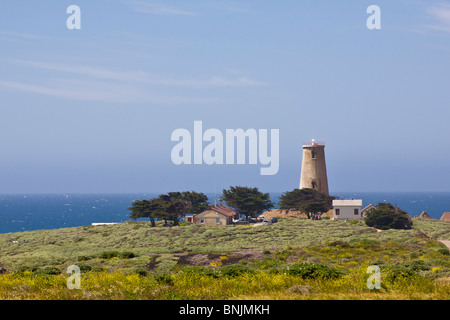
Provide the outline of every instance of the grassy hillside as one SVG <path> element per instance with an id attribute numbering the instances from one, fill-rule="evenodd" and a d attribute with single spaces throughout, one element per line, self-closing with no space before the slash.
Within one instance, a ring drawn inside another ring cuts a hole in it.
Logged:
<path id="1" fill-rule="evenodd" d="M 368 293 L 363 280 L 368 277 L 364 272 L 368 265 L 375 264 L 402 275 L 421 275 L 415 298 L 450 298 L 450 287 L 448 279 L 450 275 L 450 256 L 447 248 L 437 240 L 450 240 L 450 224 L 436 220 L 414 220 L 414 228 L 410 230 L 388 230 L 380 232 L 367 226 L 361 221 L 350 222 L 325 220 L 315 221 L 304 219 L 284 219 L 278 223 L 266 226 L 209 226 L 191 225 L 175 227 L 152 227 L 146 222 L 126 222 L 114 225 L 92 226 L 4 234 L 0 234 L 0 268 L 4 274 L 0 276 L 0 298 L 32 298 L 34 293 L 40 298 L 156 298 L 161 299 L 181 297 L 196 299 L 208 298 L 217 299 L 244 297 L 250 298 L 271 297 L 285 298 L 300 292 L 299 299 L 306 292 L 311 293 L 308 298 L 325 298 L 326 294 L 355 292 Z M 205 281 L 214 287 L 231 285 L 221 278 L 227 268 L 246 268 L 244 273 L 236 275 L 243 281 L 268 281 L 267 288 L 217 291 L 211 287 L 197 291 L 192 291 L 192 281 Z M 289 273 L 290 268 L 299 263 L 305 263 L 330 268 L 340 274 L 345 274 L 344 278 L 319 281 L 315 279 L 303 279 Z M 83 280 L 85 285 L 93 280 L 91 291 L 66 291 L 64 270 L 71 264 L 78 264 L 88 276 Z M 132 294 L 123 287 L 112 290 L 119 295 L 112 297 L 108 294 L 114 278 L 125 286 L 132 278 L 144 290 L 151 290 L 151 295 Z M 385 288 L 386 294 L 381 297 L 387 299 L 406 298 Z M 40 286 L 49 290 L 33 290 L 38 276 L 45 276 Z M 194 278 L 186 279 L 188 267 L 199 268 L 194 271 Z M 27 288 L 20 297 L 14 295 L 18 286 Z M 105 281 L 111 277 L 107 290 L 96 281 Z M 339 281 L 343 281 L 349 285 L 358 285 L 351 290 Z M 325 290 L 325 283 L 336 290 Z M 25 285 L 31 278 L 34 282 Z M 167 297 L 165 289 L 171 292 Z M 59 289 L 53 292 L 56 285 Z"/>
<path id="2" fill-rule="evenodd" d="M 126 222 L 114 225 L 92 226 L 0 234 L 0 262 L 8 269 L 16 269 L 21 265 L 46 264 L 50 265 L 74 263 L 81 257 L 93 257 L 110 250 L 131 251 L 140 257 L 155 254 L 164 254 L 188 252 L 199 253 L 214 253 L 229 252 L 249 249 L 276 250 L 286 246 L 301 247 L 326 244 L 333 241 L 355 242 L 363 240 L 390 241 L 405 243 L 417 242 L 426 235 L 438 240 L 450 240 L 450 228 L 448 223 L 435 220 L 415 220 L 413 230 L 388 230 L 380 232 L 367 226 L 361 221 L 350 222 L 325 220 L 315 221 L 304 219 L 284 219 L 278 223 L 266 226 L 214 226 L 192 225 L 176 227 L 159 227 L 153 228 L 147 222 Z"/>

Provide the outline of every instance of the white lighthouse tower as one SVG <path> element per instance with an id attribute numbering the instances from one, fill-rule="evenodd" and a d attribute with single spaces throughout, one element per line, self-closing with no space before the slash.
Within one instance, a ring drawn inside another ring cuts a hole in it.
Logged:
<path id="1" fill-rule="evenodd" d="M 329 194 L 326 169 L 325 154 L 324 149 L 326 145 L 322 142 L 316 142 L 313 138 L 312 141 L 303 143 L 303 153 L 300 183 L 299 189 L 310 188 L 318 191 L 322 193 L 327 195 Z"/>

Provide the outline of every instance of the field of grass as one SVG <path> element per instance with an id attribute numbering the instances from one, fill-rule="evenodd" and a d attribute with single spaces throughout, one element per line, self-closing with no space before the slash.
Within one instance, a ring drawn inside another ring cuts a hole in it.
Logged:
<path id="1" fill-rule="evenodd" d="M 361 221 L 350 222 L 325 220 L 315 221 L 304 219 L 283 219 L 278 223 L 266 226 L 209 226 L 191 225 L 175 227 L 152 227 L 147 222 L 127 222 L 115 225 L 91 226 L 4 234 L 0 234 L 0 299 L 450 299 L 450 251 L 438 240 L 450 240 L 450 224 L 436 220 L 414 220 L 414 228 L 410 230 L 388 230 L 380 232 L 367 226 Z M 369 290 L 365 284 L 369 275 L 365 272 L 369 265 L 380 265 L 383 284 L 381 290 Z M 65 269 L 74 263 L 82 269 L 81 289 L 67 289 Z M 293 272 L 296 268 L 310 272 L 307 276 Z"/>

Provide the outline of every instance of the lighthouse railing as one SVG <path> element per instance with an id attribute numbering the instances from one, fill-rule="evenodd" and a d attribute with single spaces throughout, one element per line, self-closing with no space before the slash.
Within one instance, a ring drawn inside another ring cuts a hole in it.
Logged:
<path id="1" fill-rule="evenodd" d="M 313 141 L 306 141 L 308 142 L 303 142 L 303 146 L 313 146 L 317 145 L 321 146 L 325 146 L 325 142 L 323 141 L 317 141 L 311 142 Z"/>

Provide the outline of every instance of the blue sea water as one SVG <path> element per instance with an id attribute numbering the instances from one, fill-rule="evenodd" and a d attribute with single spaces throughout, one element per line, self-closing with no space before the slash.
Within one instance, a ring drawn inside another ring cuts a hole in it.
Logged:
<path id="1" fill-rule="evenodd" d="M 6 194 L 0 195 L 0 233 L 27 231 L 43 229 L 50 229 L 88 225 L 94 222 L 121 222 L 130 220 L 128 208 L 134 200 L 149 199 L 159 195 L 148 193 L 138 193 L 134 194 L 18 194 L 12 195 Z M 406 192 L 402 193 L 348 192 L 335 192 L 333 196 L 338 196 L 342 199 L 363 199 L 363 207 L 371 203 L 375 205 L 380 202 L 389 202 L 408 212 L 413 217 L 425 210 L 433 219 L 440 219 L 443 212 L 450 211 L 450 192 Z M 281 193 L 271 193 L 271 201 L 278 202 Z M 207 194 L 211 204 L 214 200 L 214 194 Z"/>

